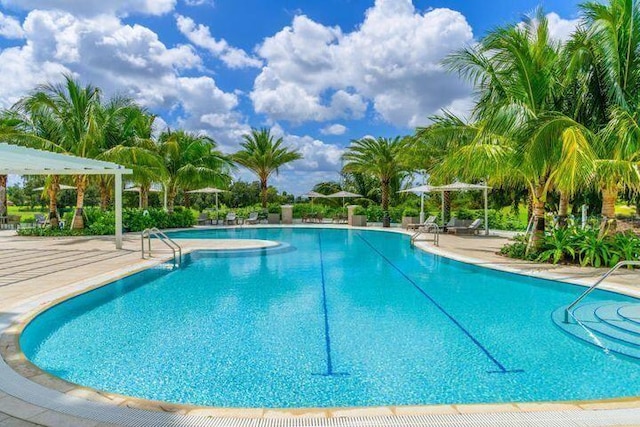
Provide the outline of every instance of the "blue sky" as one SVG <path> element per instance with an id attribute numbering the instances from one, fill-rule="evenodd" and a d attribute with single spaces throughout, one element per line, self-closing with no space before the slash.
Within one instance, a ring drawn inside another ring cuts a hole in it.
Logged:
<path id="1" fill-rule="evenodd" d="M 116 93 L 129 95 L 160 117 L 158 127 L 179 127 L 212 135 L 224 152 L 235 152 L 242 137 L 251 127 L 269 127 L 289 145 L 303 152 L 304 159 L 284 168 L 272 181 L 279 189 L 301 194 L 322 180 L 336 180 L 342 152 L 350 140 L 368 136 L 393 136 L 411 133 L 415 127 L 429 124 L 428 118 L 445 108 L 463 116 L 473 103 L 469 86 L 438 66 L 445 55 L 476 41 L 494 27 L 514 24 L 541 5 L 549 16 L 552 33 L 559 39 L 566 39 L 577 23 L 578 0 L 524 1 L 414 0 L 121 0 L 0 0 L 0 75 L 17 77 L 5 80 L 0 88 L 0 106 L 7 107 L 40 83 L 59 81 L 63 73 L 71 73 L 84 83 L 98 85 L 109 95 Z M 248 173 L 240 171 L 238 177 L 252 179 Z"/>

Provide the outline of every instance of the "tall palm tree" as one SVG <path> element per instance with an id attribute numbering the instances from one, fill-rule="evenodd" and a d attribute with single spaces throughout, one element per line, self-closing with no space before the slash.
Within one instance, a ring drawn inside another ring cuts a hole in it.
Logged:
<path id="1" fill-rule="evenodd" d="M 211 138 L 205 135 L 188 132 L 181 130 L 175 131 L 167 130 L 160 135 L 158 143 L 158 151 L 163 159 L 166 176 L 165 181 L 165 187 L 167 194 L 168 211 L 173 213 L 176 195 L 180 189 L 187 190 L 202 186 L 227 186 L 231 179 L 229 173 L 232 165 L 228 158 L 218 151 L 216 142 Z"/>
<path id="2" fill-rule="evenodd" d="M 346 162 L 343 168 L 345 172 L 351 172 L 375 175 L 379 181 L 381 190 L 381 204 L 383 211 L 383 227 L 390 227 L 389 205 L 391 182 L 408 169 L 408 165 L 404 160 L 409 138 L 396 137 L 391 139 L 382 137 L 374 138 L 368 137 L 353 141 L 343 156 Z"/>
<path id="3" fill-rule="evenodd" d="M 268 179 L 273 172 L 278 173 L 280 167 L 286 164 L 302 158 L 301 154 L 296 150 L 292 150 L 284 146 L 282 138 L 274 138 L 269 129 L 263 128 L 259 130 L 252 128 L 251 133 L 243 136 L 244 141 L 239 145 L 243 148 L 232 156 L 233 161 L 255 173 L 258 177 L 260 181 L 262 208 L 267 208 L 267 199 Z"/>
<path id="4" fill-rule="evenodd" d="M 567 46 L 566 64 L 567 78 L 573 85 L 573 96 L 567 98 L 573 117 L 585 126 L 593 137 L 596 160 L 594 164 L 595 183 L 602 196 L 602 232 L 615 230 L 615 204 L 619 193 L 625 188 L 640 191 L 640 179 L 636 166 L 639 160 L 638 151 L 640 147 L 638 128 L 640 120 L 640 72 L 640 7 L 635 0 L 609 0 L 606 4 L 591 2 L 584 3 L 580 7 L 584 25 L 576 32 Z"/>
<path id="5" fill-rule="evenodd" d="M 80 157 L 93 158 L 100 153 L 98 149 L 102 130 L 98 118 L 101 105 L 101 94 L 99 89 L 91 85 L 83 86 L 69 75 L 64 75 L 64 83 L 42 85 L 35 92 L 18 102 L 17 108 L 28 113 L 47 117 L 56 126 L 56 140 L 42 141 L 40 148 L 71 154 Z M 74 178 L 77 192 L 76 209 L 73 221 L 73 228 L 80 229 L 84 228 L 84 218 L 83 213 L 84 197 L 88 182 L 88 175 L 78 175 Z"/>
<path id="6" fill-rule="evenodd" d="M 540 246 L 545 228 L 545 205 L 549 192 L 554 188 L 570 193 L 590 178 L 593 155 L 588 139 L 580 130 L 580 124 L 556 112 L 562 101 L 563 88 L 559 63 L 560 45 L 549 37 L 548 21 L 541 11 L 518 26 L 509 26 L 492 31 L 478 45 L 461 51 L 447 58 L 446 63 L 450 69 L 469 79 L 476 87 L 479 99 L 470 122 L 466 122 L 448 113 L 436 120 L 432 127 L 418 130 L 419 139 L 428 146 L 433 144 L 442 155 L 430 172 L 434 175 L 470 179 L 490 179 L 493 183 L 524 184 L 529 188 L 533 200 L 535 221 L 533 245 Z"/>

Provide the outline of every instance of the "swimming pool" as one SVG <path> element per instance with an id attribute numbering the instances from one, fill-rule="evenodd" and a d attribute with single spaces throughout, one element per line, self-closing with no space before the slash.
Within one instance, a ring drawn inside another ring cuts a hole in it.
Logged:
<path id="1" fill-rule="evenodd" d="M 372 231 L 301 228 L 247 228 L 172 233 L 175 238 L 245 238 L 271 240 L 286 243 L 277 250 L 190 254 L 182 270 L 150 269 L 61 303 L 37 316 L 25 329 L 19 341 L 27 358 L 42 369 L 71 382 L 100 390 L 154 400 L 224 407 L 318 407 L 570 400 L 640 395 L 640 362 L 610 354 L 564 334 L 551 320 L 553 311 L 574 299 L 584 288 L 483 269 L 428 254 L 410 247 L 407 235 Z M 628 297 L 596 290 L 588 301 L 634 301 Z"/>

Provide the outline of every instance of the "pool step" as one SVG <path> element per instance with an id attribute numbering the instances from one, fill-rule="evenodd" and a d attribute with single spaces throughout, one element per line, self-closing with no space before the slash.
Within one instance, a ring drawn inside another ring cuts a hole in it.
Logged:
<path id="1" fill-rule="evenodd" d="M 640 304 L 634 304 L 627 302 L 606 301 L 595 303 L 583 304 L 573 309 L 568 323 L 564 323 L 564 311 L 566 307 L 562 307 L 555 311 L 552 316 L 555 324 L 567 333 L 590 344 L 600 347 L 606 351 L 619 354 L 640 360 Z"/>

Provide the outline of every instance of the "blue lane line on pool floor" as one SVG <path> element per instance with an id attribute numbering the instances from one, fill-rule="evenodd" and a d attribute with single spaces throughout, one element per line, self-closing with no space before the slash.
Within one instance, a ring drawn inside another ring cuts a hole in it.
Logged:
<path id="1" fill-rule="evenodd" d="M 489 373 L 520 373 L 525 371 L 521 369 L 517 369 L 509 370 L 492 355 L 487 348 L 484 347 L 454 316 L 449 313 L 432 297 L 387 257 L 374 246 L 364 237 L 358 232 L 357 236 L 362 240 L 375 252 L 381 257 L 407 280 L 411 284 L 426 298 L 458 327 L 483 353 L 489 358 L 491 362 L 497 366 L 498 370 L 486 371 Z"/>
<path id="2" fill-rule="evenodd" d="M 343 372 L 334 372 L 333 367 L 330 333 L 330 328 L 327 303 L 325 275 L 321 233 L 318 233 L 318 242 L 320 258 L 321 281 L 322 287 L 322 305 L 324 317 L 324 333 L 325 341 L 326 363 L 327 363 L 326 372 L 313 375 L 330 376 L 346 376 L 350 374 Z"/>

